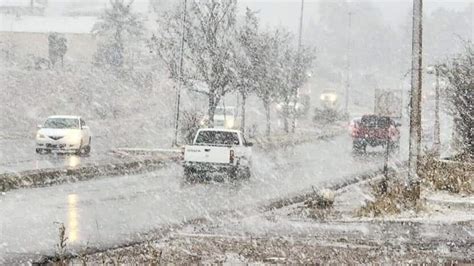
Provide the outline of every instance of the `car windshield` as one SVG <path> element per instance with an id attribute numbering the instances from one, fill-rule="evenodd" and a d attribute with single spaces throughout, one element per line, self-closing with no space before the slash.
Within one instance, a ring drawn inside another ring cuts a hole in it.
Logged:
<path id="1" fill-rule="evenodd" d="M 79 121 L 78 119 L 68 118 L 49 118 L 51 119 L 47 119 L 44 125 L 44 128 L 67 129 L 75 129 L 79 128 Z"/>
<path id="2" fill-rule="evenodd" d="M 390 118 L 388 117 L 368 116 L 364 116 L 361 120 L 362 125 L 365 127 L 369 127 L 386 128 L 390 126 Z"/>
<path id="3" fill-rule="evenodd" d="M 201 131 L 197 137 L 195 143 L 195 144 L 200 145 L 206 144 L 215 145 L 238 145 L 240 144 L 238 136 L 239 135 L 235 132 L 234 132 L 212 131 Z"/>

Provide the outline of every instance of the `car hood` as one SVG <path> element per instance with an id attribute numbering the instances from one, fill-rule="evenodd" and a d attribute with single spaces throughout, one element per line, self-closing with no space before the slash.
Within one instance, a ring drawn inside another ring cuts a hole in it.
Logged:
<path id="1" fill-rule="evenodd" d="M 38 131 L 38 133 L 43 134 L 47 136 L 64 136 L 73 134 L 77 134 L 81 131 L 78 129 L 61 129 L 47 128 L 43 128 Z"/>

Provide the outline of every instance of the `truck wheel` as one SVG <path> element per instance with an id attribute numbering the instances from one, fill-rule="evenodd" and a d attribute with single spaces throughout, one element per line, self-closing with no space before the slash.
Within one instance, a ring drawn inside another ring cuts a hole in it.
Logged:
<path id="1" fill-rule="evenodd" d="M 228 172 L 228 176 L 230 180 L 236 180 L 237 178 L 240 174 L 238 169 L 230 169 Z"/>
<path id="2" fill-rule="evenodd" d="M 244 169 L 240 170 L 240 178 L 245 179 L 249 179 L 251 176 L 251 171 L 249 167 L 245 167 Z"/>
<path id="3" fill-rule="evenodd" d="M 400 149 L 399 141 L 395 142 L 391 142 L 389 143 L 389 147 L 388 147 L 390 152 L 398 153 Z"/>
<path id="4" fill-rule="evenodd" d="M 353 141 L 353 152 L 356 153 L 362 153 L 366 151 L 366 145 L 362 143 L 359 141 Z"/>
<path id="5" fill-rule="evenodd" d="M 191 183 L 195 182 L 196 178 L 196 176 L 193 170 L 193 169 L 186 167 L 184 167 L 184 178 L 186 182 Z"/>

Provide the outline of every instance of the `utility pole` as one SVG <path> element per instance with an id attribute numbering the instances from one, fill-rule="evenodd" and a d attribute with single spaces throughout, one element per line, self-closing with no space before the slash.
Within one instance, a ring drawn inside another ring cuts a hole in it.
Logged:
<path id="1" fill-rule="evenodd" d="M 349 6 L 348 19 L 348 32 L 347 53 L 347 58 L 346 81 L 345 96 L 344 111 L 347 115 L 348 112 L 349 98 L 350 89 L 351 73 L 351 64 L 350 60 L 351 52 L 351 37 L 352 17 L 352 13 Z"/>
<path id="2" fill-rule="evenodd" d="M 439 78 L 440 80 L 439 66 L 435 66 L 435 74 L 436 78 L 435 91 L 435 115 L 434 134 L 433 151 L 435 154 L 435 156 L 439 158 L 440 154 L 440 126 L 439 107 L 440 89 L 440 85 Z"/>
<path id="3" fill-rule="evenodd" d="M 184 44 L 186 27 L 187 5 L 187 0 L 184 0 L 183 14 L 182 27 L 182 32 L 180 48 L 180 59 L 178 72 L 179 78 L 178 76 L 178 81 L 176 93 L 176 110 L 175 129 L 173 142 L 172 146 L 177 146 L 178 142 L 179 119 L 180 115 L 180 104 L 181 92 L 183 73 L 183 68 L 184 48 Z"/>
<path id="4" fill-rule="evenodd" d="M 304 0 L 301 0 L 300 20 L 299 23 L 298 41 L 297 54 L 297 67 L 293 70 L 295 71 L 299 71 L 299 66 L 301 62 L 301 57 L 302 37 L 303 18 L 304 10 Z M 294 90 L 293 96 L 294 98 L 294 104 L 292 110 L 292 127 L 291 132 L 294 133 L 296 128 L 296 114 L 297 110 L 296 110 L 298 94 L 298 89 L 300 88 L 293 88 Z M 297 74 L 298 75 L 301 73 L 294 73 Z"/>
<path id="5" fill-rule="evenodd" d="M 421 130 L 421 105 L 422 83 L 422 12 L 423 0 L 413 0 L 413 20 L 412 43 L 412 58 L 411 81 L 410 114 L 410 126 L 409 143 L 408 178 L 411 200 L 415 201 L 419 199 L 420 186 L 417 172 L 420 154 Z"/>
<path id="6" fill-rule="evenodd" d="M 300 17 L 299 26 L 298 43 L 298 53 L 302 52 L 301 51 L 302 39 L 302 29 L 303 23 L 304 5 L 304 0 L 301 0 L 301 4 Z"/>

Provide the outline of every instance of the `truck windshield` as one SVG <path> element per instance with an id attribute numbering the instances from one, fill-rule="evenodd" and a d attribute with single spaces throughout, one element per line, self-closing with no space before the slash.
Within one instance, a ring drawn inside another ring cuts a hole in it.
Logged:
<path id="1" fill-rule="evenodd" d="M 221 107 L 217 107 L 215 110 L 215 115 L 220 115 L 233 116 L 234 114 L 234 108 L 228 107 L 225 108 Z"/>
<path id="2" fill-rule="evenodd" d="M 238 135 L 236 132 L 214 131 L 201 131 L 197 137 L 195 143 L 197 145 L 201 145 L 205 144 L 210 145 L 238 145 L 240 144 L 239 140 Z"/>
<path id="3" fill-rule="evenodd" d="M 79 119 L 67 118 L 49 118 L 51 119 L 47 119 L 44 125 L 44 128 L 65 129 L 78 129 L 79 127 Z"/>
<path id="4" fill-rule="evenodd" d="M 361 123 L 363 127 L 371 127 L 384 128 L 388 128 L 390 125 L 390 119 L 389 117 L 371 116 L 365 116 L 361 118 Z"/>

